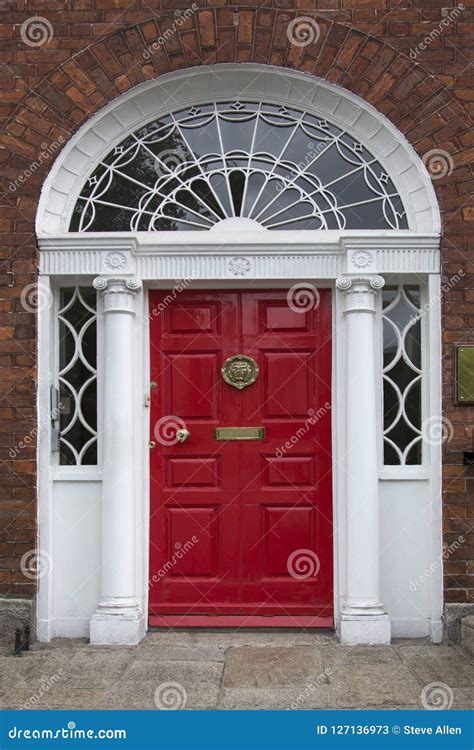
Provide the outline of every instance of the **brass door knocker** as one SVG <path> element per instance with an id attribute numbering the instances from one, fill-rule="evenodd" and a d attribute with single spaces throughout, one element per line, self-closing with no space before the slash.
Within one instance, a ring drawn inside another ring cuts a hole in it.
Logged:
<path id="1" fill-rule="evenodd" d="M 229 357 L 224 363 L 221 370 L 222 375 L 225 381 L 230 385 L 240 390 L 244 389 L 254 383 L 257 379 L 259 372 L 258 365 L 254 359 L 245 355 L 240 354 Z"/>

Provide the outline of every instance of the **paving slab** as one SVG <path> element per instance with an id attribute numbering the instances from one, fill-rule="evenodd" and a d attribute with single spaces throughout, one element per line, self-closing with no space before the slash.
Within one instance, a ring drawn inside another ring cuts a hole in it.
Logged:
<path id="1" fill-rule="evenodd" d="M 30 687 L 20 684 L 13 686 L 0 697 L 0 706 L 1 710 L 15 709 L 18 710 L 32 710 L 49 709 L 50 706 L 45 699 L 41 700 L 41 696 Z"/>
<path id="2" fill-rule="evenodd" d="M 333 643 L 337 642 L 335 634 L 331 632 L 324 632 L 313 630 L 296 631 L 290 630 L 276 630 L 272 631 L 260 630 L 255 631 L 242 629 L 232 631 L 215 629 L 217 630 L 169 630 L 153 631 L 147 634 L 143 642 L 148 646 L 152 646 L 156 644 L 182 646 L 190 644 L 216 647 L 245 646 L 281 646 L 285 647 L 289 645 L 315 645 Z"/>
<path id="3" fill-rule="evenodd" d="M 454 709 L 473 708 L 473 680 L 472 657 L 459 646 L 434 645 L 423 639 L 397 640 L 390 646 L 347 646 L 338 644 L 333 634 L 303 631 L 173 631 L 164 629 L 150 634 L 136 647 L 90 646 L 85 639 L 56 639 L 48 644 L 34 644 L 31 651 L 18 658 L 4 648 L 0 654 L 0 707 L 29 710 L 46 709 L 122 709 L 165 710 L 177 708 L 196 709 L 282 709 L 286 710 L 335 709 L 423 709 L 422 692 L 431 682 L 442 682 Z"/>
<path id="4" fill-rule="evenodd" d="M 210 662 L 202 662 L 192 661 L 188 662 L 180 661 L 153 661 L 145 662 L 133 660 L 125 670 L 119 681 L 135 682 L 142 679 L 147 680 L 153 680 L 161 682 L 173 679 L 178 682 L 183 679 L 189 682 L 205 683 L 220 679 L 224 667 L 222 663 Z"/>
<path id="5" fill-rule="evenodd" d="M 3 710 L 10 709 L 37 710 L 70 709 L 95 709 L 99 700 L 104 695 L 104 691 L 66 688 L 62 684 L 57 684 L 49 690 L 43 693 L 39 691 L 29 691 L 23 687 L 21 690 L 13 690 L 8 697 L 4 698 L 2 704 Z"/>
<path id="6" fill-rule="evenodd" d="M 20 686 L 23 684 L 28 684 L 28 676 L 34 665 L 34 661 L 28 658 L 22 657 L 4 656 L 0 658 L 0 692 L 10 689 L 13 685 Z"/>
<path id="7" fill-rule="evenodd" d="M 355 664 L 376 664 L 393 663 L 397 664 L 401 663 L 401 659 L 395 650 L 390 646 L 358 646 L 333 645 L 320 649 L 325 668 L 331 668 L 336 665 Z"/>
<path id="8" fill-rule="evenodd" d="M 359 705 L 376 705 L 382 708 L 386 705 L 417 705 L 420 701 L 420 696 L 423 685 L 410 671 L 406 665 L 393 663 L 374 664 L 344 663 L 346 664 L 333 666 L 329 679 L 331 685 L 338 686 L 342 690 L 344 686 L 350 688 L 359 695 Z"/>
<path id="9" fill-rule="evenodd" d="M 215 708 L 217 703 L 223 665 L 205 665 L 198 663 L 169 662 L 163 663 L 163 668 L 150 679 L 148 675 L 138 678 L 136 673 L 126 673 L 102 698 L 97 708 L 119 708 L 151 710 L 202 709 Z M 180 670 L 175 669 L 179 664 Z"/>
<path id="10" fill-rule="evenodd" d="M 213 662 L 225 662 L 226 648 L 210 647 L 206 647 L 192 644 L 180 646 L 154 644 L 152 647 L 149 646 L 137 649 L 135 659 L 138 661 L 190 661 Z"/>
<path id="11" fill-rule="evenodd" d="M 422 655 L 414 659 L 408 660 L 406 663 L 415 674 L 425 683 L 438 682 L 442 682 L 447 684 L 451 687 L 469 687 L 473 682 L 474 673 L 472 665 L 464 663 L 457 657 L 452 663 L 448 658 L 438 659 L 434 657 L 425 657 Z"/>
<path id="12" fill-rule="evenodd" d="M 217 708 L 227 710 L 231 709 L 240 710 L 310 710 L 320 708 L 326 709 L 352 707 L 353 702 L 348 693 L 346 702 L 342 696 L 331 688 L 320 688 L 307 694 L 304 689 L 298 690 L 287 688 L 225 688 L 222 692 L 220 701 Z"/>
<path id="13" fill-rule="evenodd" d="M 452 692 L 453 692 L 453 703 L 450 709 L 462 710 L 460 709 L 470 710 L 474 710 L 474 691 L 472 686 L 467 688 L 454 688 Z"/>
<path id="14" fill-rule="evenodd" d="M 96 689 L 105 688 L 119 679 L 127 666 L 133 659 L 131 652 L 108 653 L 104 651 L 96 652 L 92 650 L 82 650 L 73 656 L 65 670 L 64 678 L 66 687 L 71 688 L 81 688 Z"/>
<path id="15" fill-rule="evenodd" d="M 135 660 L 129 665 L 100 702 L 100 708 L 119 707 L 167 710 L 167 707 L 194 708 L 211 708 L 216 706 L 224 664 L 215 662 L 154 661 L 150 662 Z"/>
<path id="16" fill-rule="evenodd" d="M 173 690 L 173 686 L 162 688 L 157 697 L 158 686 L 153 682 L 135 686 L 134 690 L 125 690 L 113 689 L 105 694 L 94 707 L 98 710 L 207 710 L 216 709 L 219 693 L 218 685 L 201 686 L 197 685 L 187 686 L 183 692 L 182 685 Z M 159 696 L 164 696 L 165 701 Z"/>
<path id="17" fill-rule="evenodd" d="M 305 682 L 316 682 L 323 672 L 323 664 L 320 651 L 312 646 L 289 646 L 287 647 L 248 647 L 230 648 L 227 653 L 224 686 L 229 687 L 279 688 L 287 686 L 306 684 Z"/>
<path id="18" fill-rule="evenodd" d="M 411 644 L 399 643 L 393 647 L 403 660 L 422 655 L 426 657 L 443 658 L 443 657 L 454 658 L 458 655 L 465 661 L 472 661 L 467 653 L 458 645 L 449 645 L 425 643 L 421 644 Z"/>
<path id="19" fill-rule="evenodd" d="M 474 678 L 474 664 L 472 658 L 458 646 L 428 646 L 424 647 L 408 646 L 401 646 L 397 650 L 402 660 L 425 684 L 433 682 L 442 682 L 447 684 L 451 687 L 467 687 L 472 686 Z"/>

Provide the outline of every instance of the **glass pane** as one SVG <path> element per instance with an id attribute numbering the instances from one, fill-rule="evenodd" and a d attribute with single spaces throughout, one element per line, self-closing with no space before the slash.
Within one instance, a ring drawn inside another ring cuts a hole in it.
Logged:
<path id="1" fill-rule="evenodd" d="M 389 176 L 363 145 L 335 125 L 300 110 L 266 103 L 233 101 L 189 107 L 155 120 L 138 129 L 109 151 L 84 185 L 76 205 L 70 227 L 71 231 L 163 231 L 208 230 L 223 220 L 234 216 L 250 219 L 271 230 L 310 229 L 402 229 L 408 226 L 401 201 Z"/>
<path id="2" fill-rule="evenodd" d="M 383 397 L 384 407 L 384 434 L 401 451 L 401 458 L 389 442 L 384 440 L 384 463 L 390 465 L 413 464 L 421 464 L 421 430 L 422 414 L 420 370 L 421 366 L 421 343 L 420 298 L 419 288 L 414 286 L 386 287 L 383 293 L 383 355 L 384 377 Z"/>
<path id="3" fill-rule="evenodd" d="M 384 441 L 384 465 L 399 465 L 400 461 L 398 456 L 394 448 L 386 441 Z"/>
<path id="4" fill-rule="evenodd" d="M 60 307 L 58 315 L 59 335 L 59 347 L 60 449 L 59 456 L 61 465 L 95 465 L 97 461 L 97 396 L 96 379 L 97 357 L 96 312 L 96 293 L 94 289 L 82 287 L 60 289 Z"/>

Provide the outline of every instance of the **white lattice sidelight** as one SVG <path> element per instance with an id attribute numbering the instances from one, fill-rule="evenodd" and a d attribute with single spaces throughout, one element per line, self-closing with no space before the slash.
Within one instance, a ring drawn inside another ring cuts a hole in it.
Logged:
<path id="1" fill-rule="evenodd" d="M 417 285 L 386 286 L 383 293 L 383 323 L 384 437 L 384 464 L 389 465 L 417 465 L 422 463 L 422 399 L 420 290 Z"/>
<path id="2" fill-rule="evenodd" d="M 391 178 L 370 151 L 355 137 L 326 119 L 292 107 L 268 103 L 235 100 L 188 107 L 165 115 L 136 130 L 108 153 L 87 180 L 78 199 L 70 227 L 71 231 L 131 231 L 208 230 L 228 219 L 246 219 L 250 228 L 259 226 L 272 230 L 406 229 L 408 225 L 404 207 Z"/>
<path id="3" fill-rule="evenodd" d="M 60 465 L 97 465 L 97 391 L 96 294 L 94 289 L 87 287 L 65 287 L 60 289 L 60 299 L 58 315 L 59 331 L 59 370 L 58 377 L 60 405 Z"/>

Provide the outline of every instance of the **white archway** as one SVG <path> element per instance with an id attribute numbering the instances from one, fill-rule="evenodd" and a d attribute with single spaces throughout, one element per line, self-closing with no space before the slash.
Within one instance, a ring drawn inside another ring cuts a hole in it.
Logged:
<path id="1" fill-rule="evenodd" d="M 342 88 L 307 74 L 274 67 L 249 64 L 220 64 L 170 73 L 136 87 L 104 107 L 71 138 L 54 164 L 42 191 L 36 222 L 37 234 L 39 238 L 67 233 L 73 209 L 83 184 L 103 157 L 128 134 L 153 119 L 177 109 L 213 101 L 217 102 L 240 97 L 250 101 L 264 101 L 282 105 L 297 106 L 316 116 L 326 118 L 332 123 L 351 134 L 368 149 L 383 166 L 394 183 L 406 210 L 409 230 L 427 233 L 440 232 L 440 218 L 434 191 L 428 174 L 421 160 L 408 142 L 387 119 L 366 102 Z"/>
<path id="2" fill-rule="evenodd" d="M 61 570 L 61 555 L 69 553 L 59 538 L 62 514 L 78 514 L 78 504 L 94 499 L 94 515 L 101 504 L 103 538 L 90 541 L 87 528 L 78 533 L 92 577 L 102 553 L 122 555 L 121 544 L 130 544 L 126 555 L 128 575 L 126 591 L 113 572 L 122 568 L 111 565 L 100 593 L 96 579 L 80 605 L 80 626 L 57 605 L 58 597 L 74 583 L 65 580 L 40 582 L 39 606 L 40 636 L 92 634 L 96 642 L 135 643 L 143 633 L 147 597 L 148 493 L 148 430 L 145 393 L 148 389 L 147 352 L 147 289 L 152 286 L 172 287 L 181 278 L 203 287 L 288 286 L 303 279 L 334 290 L 334 508 L 338 533 L 335 545 L 335 617 L 341 637 L 348 642 L 387 642 L 391 629 L 381 597 L 378 567 L 379 534 L 402 522 L 392 498 L 412 504 L 424 498 L 413 533 L 424 533 L 423 542 L 408 561 L 406 574 L 416 578 L 417 568 L 440 555 L 440 512 L 429 500 L 439 496 L 440 447 L 429 446 L 423 465 L 384 467 L 380 459 L 382 376 L 378 359 L 382 328 L 380 291 L 388 275 L 398 284 L 421 282 L 424 301 L 438 295 L 440 214 L 429 175 L 413 148 L 389 121 L 366 102 L 339 87 L 306 74 L 269 66 L 229 64 L 182 70 L 140 85 L 110 103 L 84 124 L 61 152 L 43 186 L 36 225 L 40 249 L 40 273 L 52 289 L 65 282 L 96 287 L 100 294 L 98 340 L 105 338 L 109 364 L 98 370 L 99 391 L 110 387 L 99 413 L 104 424 L 122 404 L 120 427 L 102 453 L 108 457 L 103 466 L 56 466 L 50 474 L 48 445 L 40 446 L 40 534 L 42 548 L 63 547 L 55 570 Z M 103 158 L 129 134 L 158 117 L 187 106 L 238 99 L 296 107 L 327 120 L 348 133 L 372 153 L 395 185 L 407 214 L 407 229 L 264 231 L 250 219 L 226 218 L 208 231 L 175 231 L 68 232 L 74 207 L 85 182 Z M 396 635 L 430 635 L 437 640 L 440 632 L 441 587 L 439 574 L 430 578 L 430 593 L 419 619 L 408 609 L 398 608 L 398 593 L 393 595 L 392 630 Z M 424 383 L 425 415 L 439 414 L 439 309 L 432 304 L 425 319 L 427 346 L 423 363 L 431 378 Z M 40 310 L 40 424 L 49 419 L 49 377 L 55 366 L 45 350 L 54 338 L 55 317 L 49 308 Z M 399 585 L 387 552 L 382 583 L 384 597 Z M 358 513 L 365 515 L 372 539 L 370 544 L 353 525 Z M 345 377 L 355 369 L 366 376 L 361 388 Z M 356 570 L 366 589 L 361 593 L 349 576 Z M 347 460 L 346 434 L 353 443 L 352 459 Z M 60 512 L 56 490 L 65 481 Z M 381 504 L 389 506 L 379 524 Z M 91 526 L 97 538 L 96 514 Z M 124 542 L 125 530 L 136 529 Z M 119 492 L 111 490 L 120 476 Z"/>

